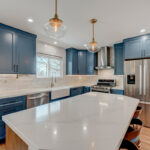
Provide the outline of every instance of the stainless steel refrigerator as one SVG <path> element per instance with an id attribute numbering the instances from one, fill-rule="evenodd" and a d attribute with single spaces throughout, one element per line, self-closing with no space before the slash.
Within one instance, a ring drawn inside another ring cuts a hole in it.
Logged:
<path id="1" fill-rule="evenodd" d="M 144 126 L 149 127 L 150 127 L 150 59 L 142 59 L 138 60 L 133 60 L 125 61 L 124 67 L 125 69 L 125 95 L 132 97 L 134 97 L 140 99 L 140 104 L 143 108 L 143 110 L 141 118 L 143 122 Z"/>

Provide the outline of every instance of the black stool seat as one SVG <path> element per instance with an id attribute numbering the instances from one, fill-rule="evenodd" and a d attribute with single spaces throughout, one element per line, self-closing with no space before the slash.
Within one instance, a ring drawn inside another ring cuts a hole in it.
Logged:
<path id="1" fill-rule="evenodd" d="M 127 140 L 123 140 L 123 141 L 120 147 L 120 150 L 122 149 L 133 150 L 138 150 L 137 146 L 133 143 Z"/>

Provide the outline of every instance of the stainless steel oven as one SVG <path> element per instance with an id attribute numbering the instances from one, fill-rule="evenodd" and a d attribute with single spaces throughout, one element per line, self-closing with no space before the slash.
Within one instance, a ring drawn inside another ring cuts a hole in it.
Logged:
<path id="1" fill-rule="evenodd" d="M 93 92 L 98 92 L 107 93 L 111 93 L 111 88 L 117 85 L 116 84 L 116 83 L 114 79 L 99 79 L 97 85 L 92 86 L 91 89 Z"/>

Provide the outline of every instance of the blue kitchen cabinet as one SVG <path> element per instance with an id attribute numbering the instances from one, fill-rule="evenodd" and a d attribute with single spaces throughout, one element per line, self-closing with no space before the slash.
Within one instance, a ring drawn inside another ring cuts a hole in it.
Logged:
<path id="1" fill-rule="evenodd" d="M 113 94 L 124 95 L 124 90 L 116 89 L 111 89 L 111 93 Z"/>
<path id="2" fill-rule="evenodd" d="M 5 138 L 5 124 L 1 119 L 0 122 L 0 144 L 2 140 L 3 141 Z"/>
<path id="3" fill-rule="evenodd" d="M 140 36 L 127 39 L 124 40 L 124 47 L 125 59 L 130 59 L 145 58 L 149 58 L 150 56 L 150 34 L 146 34 L 148 35 L 142 35 Z"/>
<path id="4" fill-rule="evenodd" d="M 94 70 L 96 66 L 97 68 L 98 64 L 98 52 L 96 53 L 94 53 Z"/>
<path id="5" fill-rule="evenodd" d="M 19 74 L 36 74 L 36 39 L 30 36 L 25 35 L 23 34 L 19 34 L 18 32 L 16 40 L 16 44 L 17 42 L 16 47 L 18 55 L 18 63 L 17 68 L 18 66 L 17 70 Z"/>
<path id="6" fill-rule="evenodd" d="M 4 141 L 5 135 L 5 124 L 2 120 L 2 116 L 5 115 L 16 112 L 26 109 L 26 96 L 21 96 L 19 97 L 8 98 L 2 99 L 0 101 L 0 143 L 3 139 Z"/>
<path id="7" fill-rule="evenodd" d="M 70 95 L 71 97 L 76 96 L 82 94 L 83 94 L 83 87 L 78 87 L 76 88 L 71 88 L 70 91 Z"/>
<path id="8" fill-rule="evenodd" d="M 70 49 L 66 49 L 66 74 L 69 75 L 92 75 L 94 74 L 94 70 L 97 65 L 97 53 L 91 53 L 86 50 L 78 50 L 74 48 L 68 48 Z"/>
<path id="9" fill-rule="evenodd" d="M 35 74 L 36 72 L 36 49 L 36 35 L 28 33 L 18 29 L 0 23 L 0 74 Z"/>
<path id="10" fill-rule="evenodd" d="M 142 41 L 143 45 L 142 43 L 143 57 L 145 58 L 149 58 L 150 56 L 150 35 L 146 35 L 144 36 L 143 36 Z"/>
<path id="11" fill-rule="evenodd" d="M 132 38 L 130 39 L 124 40 L 124 47 L 125 55 L 125 59 L 132 59 L 141 58 L 142 56 L 142 48 L 141 50 L 142 44 L 141 39 L 137 38 Z"/>
<path id="12" fill-rule="evenodd" d="M 49 92 L 49 103 L 51 103 L 51 92 Z"/>
<path id="13" fill-rule="evenodd" d="M 78 74 L 81 75 L 86 75 L 87 73 L 87 51 L 83 50 L 79 50 L 81 51 L 78 51 Z"/>
<path id="14" fill-rule="evenodd" d="M 78 73 L 78 51 L 77 50 L 73 48 L 68 48 L 70 49 L 66 49 L 66 74 L 69 75 L 77 75 Z"/>
<path id="15" fill-rule="evenodd" d="M 114 47 L 114 74 L 117 75 L 123 75 L 124 73 L 124 50 L 123 43 L 118 43 L 120 44 L 115 44 Z"/>
<path id="16" fill-rule="evenodd" d="M 87 93 L 91 91 L 91 88 L 87 86 L 84 86 L 83 89 L 83 93 Z"/>
<path id="17" fill-rule="evenodd" d="M 87 65 L 86 63 L 87 71 L 88 76 L 89 75 L 93 75 L 94 73 L 94 69 L 96 66 L 95 62 L 96 64 L 95 58 L 95 54 L 90 52 L 87 52 Z"/>
<path id="18" fill-rule="evenodd" d="M 0 26 L 0 74 L 12 74 L 16 71 L 14 70 L 15 66 L 15 58 L 14 60 L 15 52 L 15 46 L 14 44 L 15 36 L 14 32 L 11 31 L 6 29 L 6 28 Z"/>

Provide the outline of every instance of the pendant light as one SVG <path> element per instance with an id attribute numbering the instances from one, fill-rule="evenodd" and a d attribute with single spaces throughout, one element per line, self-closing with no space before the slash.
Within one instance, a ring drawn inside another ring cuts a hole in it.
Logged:
<path id="1" fill-rule="evenodd" d="M 94 26 L 97 21 L 97 19 L 91 19 L 90 21 L 92 25 L 92 35 L 93 33 L 92 41 L 90 43 L 86 44 L 85 43 L 85 47 L 89 50 L 87 51 L 94 53 L 99 51 L 100 50 L 100 46 L 98 44 L 95 40 L 95 34 L 94 29 L 95 31 Z"/>
<path id="2" fill-rule="evenodd" d="M 55 39 L 63 37 L 65 33 L 66 28 L 63 24 L 63 22 L 60 18 L 59 20 L 58 13 L 57 5 L 58 7 L 57 0 L 55 0 L 55 13 L 54 18 L 49 19 L 49 22 L 44 25 L 45 30 L 51 38 L 55 38 Z"/>

